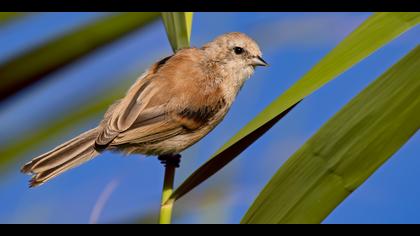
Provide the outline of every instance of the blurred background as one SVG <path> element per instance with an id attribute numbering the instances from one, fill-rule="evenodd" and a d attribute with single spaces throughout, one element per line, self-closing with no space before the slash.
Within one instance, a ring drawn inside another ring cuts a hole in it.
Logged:
<path id="1" fill-rule="evenodd" d="M 147 22 L 134 27 L 118 37 L 93 47 L 94 41 L 73 37 L 70 41 L 80 41 L 78 47 L 66 46 L 56 55 L 44 60 L 53 62 L 84 47 L 93 49 L 47 71 L 42 71 L 29 82 L 19 84 L 14 90 L 2 90 L 0 104 L 0 223 L 155 223 L 159 209 L 164 169 L 156 159 L 137 155 L 126 157 L 108 152 L 93 160 L 54 179 L 41 187 L 28 189 L 29 177 L 19 172 L 20 166 L 34 157 L 96 125 L 111 102 L 124 94 L 126 90 L 150 64 L 172 53 L 163 25 L 158 15 L 153 15 Z M 248 34 L 258 42 L 270 67 L 257 69 L 256 73 L 245 85 L 225 120 L 210 134 L 183 154 L 181 166 L 177 171 L 176 184 L 180 183 L 206 160 L 232 136 L 266 106 L 302 76 L 348 34 L 372 13 L 194 13 L 191 44 L 198 47 L 224 32 L 239 31 Z M 306 99 L 286 117 L 224 169 L 175 204 L 174 223 L 238 223 L 254 199 L 283 162 L 294 152 L 348 101 L 419 43 L 420 29 L 418 25 L 378 51 L 344 74 Z M 413 138 L 332 213 L 323 223 L 420 223 L 420 158 L 420 135 L 418 132 Z M 7 75 L 2 66 L 25 55 L 30 59 L 36 58 L 35 52 L 42 55 L 44 49 L 34 50 L 88 26 L 117 16 L 121 13 L 27 13 L 5 20 L 0 17 L 0 85 L 8 84 L 1 75 Z M 13 72 L 26 74 L 34 68 L 34 64 L 24 63 Z M 105 23 L 102 29 L 111 31 L 115 24 Z M 97 37 L 101 32 L 92 32 L 90 37 Z"/>

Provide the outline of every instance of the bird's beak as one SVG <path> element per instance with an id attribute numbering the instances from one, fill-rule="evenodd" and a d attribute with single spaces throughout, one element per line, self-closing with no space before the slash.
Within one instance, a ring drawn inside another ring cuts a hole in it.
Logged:
<path id="1" fill-rule="evenodd" d="M 259 56 L 257 56 L 253 58 L 252 61 L 252 65 L 255 66 L 268 66 L 268 64 L 264 59 Z"/>

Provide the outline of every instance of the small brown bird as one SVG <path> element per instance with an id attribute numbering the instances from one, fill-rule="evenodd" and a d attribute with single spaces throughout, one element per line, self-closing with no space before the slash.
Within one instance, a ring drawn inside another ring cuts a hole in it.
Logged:
<path id="1" fill-rule="evenodd" d="M 117 101 L 109 107 L 98 127 L 94 128 L 34 159 L 22 167 L 22 172 L 34 174 L 30 182 L 31 187 L 37 186 L 66 171 L 96 157 L 104 150 L 119 151 L 127 154 L 136 153 L 148 155 L 174 155 L 178 154 L 198 141 L 210 132 L 215 126 L 221 122 L 231 106 L 238 92 L 257 66 L 267 66 L 257 44 L 254 40 L 242 33 L 234 32 L 222 35 L 200 48 L 188 48 L 180 50 L 174 54 L 159 61 L 150 67 L 134 84 L 129 90 L 125 97 Z"/>

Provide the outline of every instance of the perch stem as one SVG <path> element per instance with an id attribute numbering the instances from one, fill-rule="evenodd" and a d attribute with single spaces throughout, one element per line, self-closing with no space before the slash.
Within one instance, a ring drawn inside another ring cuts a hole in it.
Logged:
<path id="1" fill-rule="evenodd" d="M 174 180 L 176 169 L 179 165 L 181 156 L 179 155 L 169 155 L 159 156 L 159 159 L 165 167 L 165 171 L 164 182 L 163 186 L 161 204 L 159 222 L 161 224 L 170 224 L 172 219 L 172 212 L 174 201 L 168 201 L 173 191 Z"/>

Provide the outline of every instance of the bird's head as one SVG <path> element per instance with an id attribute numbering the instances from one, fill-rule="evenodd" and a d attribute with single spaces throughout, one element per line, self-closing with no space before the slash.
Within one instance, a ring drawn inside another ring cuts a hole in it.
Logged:
<path id="1" fill-rule="evenodd" d="M 262 57 L 262 53 L 257 43 L 253 39 L 243 33 L 235 32 L 220 35 L 212 41 L 203 46 L 203 49 L 208 53 L 209 57 L 213 60 L 224 64 L 230 68 L 234 68 L 238 70 L 249 69 L 254 69 L 258 66 L 267 66 L 267 64 Z"/>

